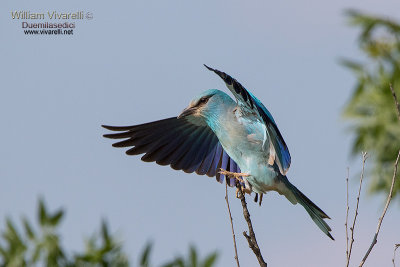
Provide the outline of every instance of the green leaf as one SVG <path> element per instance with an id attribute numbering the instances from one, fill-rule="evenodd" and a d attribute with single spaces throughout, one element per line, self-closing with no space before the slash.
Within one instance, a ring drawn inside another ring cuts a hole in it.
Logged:
<path id="1" fill-rule="evenodd" d="M 102 237 L 104 242 L 108 244 L 109 242 L 110 244 L 110 237 L 107 224 L 105 220 L 102 220 L 101 227 L 101 235 Z"/>
<path id="2" fill-rule="evenodd" d="M 39 222 L 42 227 L 47 225 L 47 213 L 44 201 L 42 200 L 44 199 L 40 199 L 39 202 L 38 214 Z"/>
<path id="3" fill-rule="evenodd" d="M 22 217 L 24 218 L 22 219 L 26 235 L 27 235 L 30 240 L 34 240 L 35 239 L 35 235 L 33 230 L 28 221 L 26 217 Z"/>
<path id="4" fill-rule="evenodd" d="M 190 254 L 189 258 L 191 263 L 191 267 L 197 267 L 197 253 L 194 247 L 192 246 L 190 246 Z"/>
<path id="5" fill-rule="evenodd" d="M 176 258 L 172 261 L 166 264 L 162 265 L 162 267 L 189 267 L 189 265 L 185 266 L 185 262 L 183 258 L 182 257 L 178 257 Z"/>
<path id="6" fill-rule="evenodd" d="M 357 74 L 358 74 L 362 73 L 363 69 L 363 67 L 362 63 L 347 59 L 343 58 L 339 60 L 339 64 L 340 64 L 350 69 L 356 73 Z"/>
<path id="7" fill-rule="evenodd" d="M 215 253 L 210 254 L 205 260 L 203 264 L 204 267 L 210 267 L 214 266 L 215 263 L 218 257 L 218 253 L 214 252 Z"/>
<path id="8" fill-rule="evenodd" d="M 152 248 L 152 243 L 148 243 L 142 253 L 140 257 L 140 266 L 143 267 L 148 267 L 149 265 L 150 259 L 150 255 Z"/>
<path id="9" fill-rule="evenodd" d="M 34 263 L 38 262 L 38 259 L 39 261 L 41 255 L 42 247 L 39 243 L 34 249 L 34 251 L 32 255 L 32 262 Z"/>
<path id="10" fill-rule="evenodd" d="M 48 220 L 48 224 L 53 227 L 58 225 L 64 214 L 64 211 L 62 210 L 57 211 L 53 216 L 51 216 Z"/>

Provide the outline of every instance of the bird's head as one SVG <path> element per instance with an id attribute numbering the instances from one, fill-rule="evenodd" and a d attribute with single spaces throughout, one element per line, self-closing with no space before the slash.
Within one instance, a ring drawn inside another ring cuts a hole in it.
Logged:
<path id="1" fill-rule="evenodd" d="M 192 99 L 187 108 L 186 107 L 178 117 L 178 119 L 190 116 L 190 118 L 206 118 L 216 112 L 221 106 L 224 102 L 223 100 L 227 95 L 221 91 L 214 89 L 209 90 L 205 91 L 193 99 Z"/>

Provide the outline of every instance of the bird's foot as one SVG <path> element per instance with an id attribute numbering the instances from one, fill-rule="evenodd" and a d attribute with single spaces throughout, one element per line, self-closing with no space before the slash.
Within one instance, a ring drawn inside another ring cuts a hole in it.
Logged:
<path id="1" fill-rule="evenodd" d="M 234 178 L 242 184 L 248 184 L 240 177 L 247 177 L 250 175 L 246 173 L 242 173 L 230 172 L 225 170 L 221 168 L 219 172 L 219 173 L 228 177 Z M 249 194 L 251 194 L 252 190 L 251 189 L 244 186 L 241 186 L 242 193 L 243 192 Z M 239 190 L 237 187 L 236 192 L 236 198 L 239 198 Z"/>
<path id="2" fill-rule="evenodd" d="M 241 178 L 239 177 L 246 177 L 250 175 L 246 173 L 240 173 L 230 172 L 223 169 L 220 169 L 219 173 L 225 175 L 225 176 L 234 178 L 240 182 L 240 183 L 244 183 L 244 180 Z"/>
<path id="3" fill-rule="evenodd" d="M 252 191 L 252 190 L 243 186 L 241 186 L 241 189 L 243 193 L 246 193 L 250 195 Z M 239 195 L 239 188 L 237 188 L 236 191 L 236 198 L 240 198 Z"/>

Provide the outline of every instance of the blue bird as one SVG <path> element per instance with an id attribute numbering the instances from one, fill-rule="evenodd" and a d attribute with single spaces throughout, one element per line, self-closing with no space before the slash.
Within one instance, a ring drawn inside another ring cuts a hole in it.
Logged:
<path id="1" fill-rule="evenodd" d="M 256 199 L 260 193 L 260 206 L 263 194 L 269 191 L 275 191 L 284 196 L 293 204 L 301 204 L 320 229 L 329 237 L 334 240 L 330 233 L 331 229 L 324 219 L 330 219 L 328 215 L 317 206 L 290 182 L 286 175 L 291 163 L 291 157 L 287 146 L 271 114 L 261 102 L 235 79 L 225 73 L 204 65 L 207 69 L 217 74 L 224 82 L 235 98 L 236 102 L 229 96 L 220 90 L 212 89 L 205 91 L 193 99 L 179 116 L 143 124 L 131 126 L 103 126 L 104 128 L 120 133 L 105 134 L 104 137 L 114 139 L 126 139 L 113 144 L 114 147 L 132 147 L 125 152 L 129 155 L 144 154 L 141 159 L 146 162 L 155 162 L 161 165 L 169 165 L 174 169 L 211 177 L 215 176 L 218 182 L 223 182 L 225 177 L 229 186 L 234 186 L 237 179 L 243 186 L 246 193 L 256 192 Z"/>

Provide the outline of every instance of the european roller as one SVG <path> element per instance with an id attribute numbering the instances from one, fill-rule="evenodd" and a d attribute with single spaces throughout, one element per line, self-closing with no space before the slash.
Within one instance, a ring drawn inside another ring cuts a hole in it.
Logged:
<path id="1" fill-rule="evenodd" d="M 243 186 L 244 191 L 248 193 L 255 192 L 257 197 L 259 193 L 261 205 L 262 195 L 269 191 L 275 191 L 284 196 L 293 204 L 299 204 L 303 206 L 317 226 L 329 237 L 334 240 L 330 233 L 331 229 L 324 219 L 329 219 L 328 215 L 317 206 L 289 181 L 286 175 L 291 163 L 291 157 L 287 146 L 271 114 L 261 102 L 235 79 L 225 73 L 205 65 L 207 69 L 217 74 L 224 82 L 234 96 L 236 101 L 224 92 L 214 89 L 206 90 L 192 100 L 179 116 L 143 124 L 131 126 L 103 126 L 104 128 L 120 133 L 105 134 L 104 137 L 114 139 L 126 139 L 113 144 L 114 147 L 131 147 L 125 152 L 129 155 L 144 154 L 141 159 L 146 162 L 155 162 L 160 165 L 169 165 L 174 169 L 211 177 L 215 176 L 217 181 L 222 182 L 226 176 L 228 185 L 234 186 L 238 180 Z"/>

